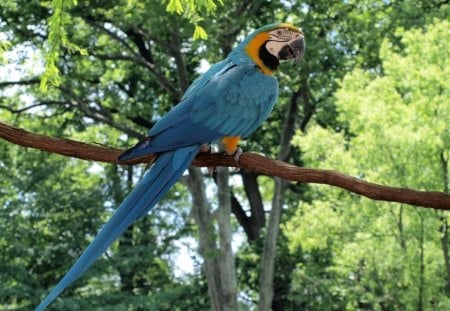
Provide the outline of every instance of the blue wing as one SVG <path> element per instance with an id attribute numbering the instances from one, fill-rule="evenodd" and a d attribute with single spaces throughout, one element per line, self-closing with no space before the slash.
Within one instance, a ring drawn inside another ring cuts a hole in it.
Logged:
<path id="1" fill-rule="evenodd" d="M 252 133 L 268 117 L 278 95 L 278 84 L 276 78 L 264 74 L 253 64 L 237 64 L 230 61 L 217 64 L 197 80 L 193 84 L 186 92 L 181 102 L 160 120 L 155 125 L 149 132 L 149 137 L 122 155 L 119 159 L 125 160 L 153 153 L 158 153 L 196 144 L 196 145 L 214 142 L 226 136 L 238 136 L 245 137 Z"/>

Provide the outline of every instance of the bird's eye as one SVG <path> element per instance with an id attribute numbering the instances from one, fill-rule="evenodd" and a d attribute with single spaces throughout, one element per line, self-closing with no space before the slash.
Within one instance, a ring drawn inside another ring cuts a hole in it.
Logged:
<path id="1" fill-rule="evenodd" d="M 278 30 L 277 33 L 278 36 L 281 36 L 282 35 L 282 31 L 280 30 Z"/>

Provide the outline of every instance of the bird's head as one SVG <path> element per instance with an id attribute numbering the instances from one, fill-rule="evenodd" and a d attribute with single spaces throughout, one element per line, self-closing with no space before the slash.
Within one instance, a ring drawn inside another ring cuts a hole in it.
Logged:
<path id="1" fill-rule="evenodd" d="M 239 46 L 247 55 L 260 69 L 264 74 L 272 74 L 277 68 L 281 62 L 289 60 L 297 60 L 303 57 L 305 48 L 304 36 L 302 30 L 288 23 L 278 23 L 276 24 L 271 24 L 260 28 L 256 30 L 245 39 Z"/>

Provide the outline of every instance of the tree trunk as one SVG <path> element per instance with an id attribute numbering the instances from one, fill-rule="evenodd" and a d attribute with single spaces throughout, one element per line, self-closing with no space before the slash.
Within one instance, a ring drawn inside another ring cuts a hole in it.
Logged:
<path id="1" fill-rule="evenodd" d="M 258 310 L 262 311 L 271 310 L 274 293 L 273 286 L 276 252 L 276 248 L 282 211 L 282 207 L 284 203 L 284 198 L 288 185 L 287 181 L 277 177 L 275 180 L 275 190 L 272 203 L 272 207 L 270 215 L 263 252 L 261 263 L 261 270 L 259 296 Z M 282 132 L 280 136 L 280 147 L 278 159 L 285 162 L 289 157 L 291 152 L 291 147 L 290 142 L 294 134 L 298 108 L 297 102 L 301 94 L 301 90 L 292 94 L 285 121 Z"/>
<path id="2" fill-rule="evenodd" d="M 418 297 L 417 310 L 420 311 L 424 310 L 424 287 L 425 277 L 424 272 L 425 274 L 424 252 L 424 219 L 423 215 L 419 212 L 420 222 L 420 236 L 419 240 L 420 254 L 420 258 L 419 279 L 419 288 Z"/>
<path id="3" fill-rule="evenodd" d="M 230 190 L 228 184 L 228 168 L 219 168 L 218 173 L 219 207 L 217 212 L 218 230 L 218 236 L 214 226 L 214 219 L 209 202 L 207 201 L 203 176 L 200 169 L 191 167 L 189 170 L 189 176 L 188 183 L 192 196 L 193 209 L 192 210 L 193 216 L 197 224 L 199 233 L 199 251 L 204 260 L 203 266 L 208 285 L 208 292 L 211 302 L 211 309 L 215 311 L 233 311 L 238 310 L 237 299 L 237 289 L 236 272 L 231 244 L 231 232 L 230 217 L 231 211 Z M 217 244 L 217 238 L 219 238 L 219 248 Z"/>
<path id="4" fill-rule="evenodd" d="M 113 165 L 108 169 L 110 170 L 111 186 L 111 191 L 115 206 L 119 206 L 126 196 L 121 185 L 120 172 L 119 174 L 118 165 Z M 134 286 L 133 282 L 134 270 L 132 269 L 128 269 L 119 263 L 117 266 L 117 268 L 120 278 L 120 288 L 121 292 L 129 294 L 133 292 Z M 134 226 L 136 226 L 133 224 L 126 229 L 123 234 L 119 239 L 118 247 L 118 251 L 119 255 L 123 256 L 132 246 Z M 133 187 L 133 167 L 129 166 L 127 170 L 126 191 L 129 192 Z"/>
<path id="5" fill-rule="evenodd" d="M 450 297 L 450 263 L 449 246 L 449 242 L 448 223 L 446 214 L 441 212 L 437 212 L 441 215 L 439 216 L 441 223 L 440 230 L 442 234 L 441 239 L 441 243 L 443 254 L 444 260 L 444 264 L 446 271 L 446 281 L 445 290 L 447 297 Z M 444 193 L 449 193 L 449 186 L 448 163 L 448 156 L 449 155 L 445 156 L 444 152 L 441 152 L 440 156 L 441 164 L 443 175 L 443 187 Z"/>
<path id="6" fill-rule="evenodd" d="M 217 172 L 218 200 L 219 205 L 217 215 L 219 233 L 220 255 L 220 262 L 219 266 L 220 272 L 220 278 L 222 289 L 221 293 L 223 301 L 222 310 L 231 311 L 238 310 L 237 299 L 237 288 L 236 271 L 232 249 L 231 240 L 232 242 L 232 233 L 230 220 L 231 212 L 231 206 L 229 180 L 229 171 L 228 167 L 218 167 Z"/>
<path id="7" fill-rule="evenodd" d="M 244 186 L 244 190 L 249 201 L 250 209 L 251 209 L 250 224 L 252 229 L 253 239 L 257 238 L 261 229 L 265 227 L 265 217 L 263 201 L 259 188 L 258 182 L 257 180 L 258 174 L 253 172 L 242 170 L 241 175 Z"/>
<path id="8" fill-rule="evenodd" d="M 444 259 L 444 264 L 446 273 L 446 277 L 445 292 L 448 298 L 449 296 L 450 298 L 450 265 L 449 246 L 448 222 L 445 214 L 441 212 L 438 213 L 440 214 L 439 218 L 441 222 L 440 231 L 442 235 L 440 240 Z"/>
<path id="9" fill-rule="evenodd" d="M 284 201 L 284 194 L 287 187 L 287 182 L 280 178 L 275 178 L 275 193 L 273 198 L 272 207 L 269 218 L 269 223 L 267 231 L 263 253 L 262 257 L 260 283 L 258 310 L 261 311 L 271 310 L 271 307 L 274 293 L 273 288 L 273 284 L 275 264 L 277 239 L 278 237 L 280 220 Z"/>
<path id="10" fill-rule="evenodd" d="M 206 197 L 205 187 L 200 169 L 191 167 L 189 170 L 188 186 L 192 195 L 192 205 L 193 203 L 192 213 L 198 227 L 199 237 L 199 251 L 204 260 L 204 264 L 203 266 L 207 281 L 208 287 L 208 292 L 211 302 L 211 309 L 214 311 L 218 311 L 222 310 L 223 301 L 222 300 L 222 288 L 220 278 L 220 272 L 218 260 L 218 251 L 216 243 L 216 236 L 213 223 L 213 218 L 210 207 Z"/>
<path id="11" fill-rule="evenodd" d="M 406 253 L 407 246 L 406 241 L 404 235 L 403 220 L 403 216 L 404 208 L 403 204 L 400 204 L 400 207 L 398 217 L 397 225 L 399 233 L 400 246 L 405 253 Z"/>
<path id="12" fill-rule="evenodd" d="M 258 183 L 258 175 L 257 173 L 245 170 L 241 170 L 240 173 L 245 191 L 250 207 L 250 214 L 248 217 L 246 212 L 234 194 L 232 192 L 231 201 L 231 210 L 246 234 L 249 242 L 254 241 L 259 235 L 261 230 L 265 225 L 265 214 L 263 202 Z"/>

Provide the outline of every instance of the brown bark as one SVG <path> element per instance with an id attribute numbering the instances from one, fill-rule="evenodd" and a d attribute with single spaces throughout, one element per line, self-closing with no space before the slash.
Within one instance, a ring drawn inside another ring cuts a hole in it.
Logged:
<path id="1" fill-rule="evenodd" d="M 419 282 L 418 287 L 419 285 L 418 294 L 417 311 L 423 311 L 424 309 L 424 297 L 425 275 L 425 271 L 424 250 L 424 219 L 423 215 L 419 212 L 420 222 L 420 235 L 419 239 L 420 247 L 420 256 L 419 277 Z"/>
<path id="2" fill-rule="evenodd" d="M 199 154 L 193 162 L 195 166 L 211 167 L 216 166 L 223 166 L 236 167 L 267 175 L 279 177 L 290 181 L 325 184 L 341 188 L 367 197 L 376 200 L 396 202 L 444 210 L 450 210 L 450 195 L 436 191 L 419 191 L 410 189 L 379 185 L 358 179 L 333 170 L 315 169 L 299 167 L 277 160 L 270 159 L 261 155 L 249 153 L 244 153 L 237 164 L 233 157 L 220 154 Z M 119 163 L 117 158 L 123 150 L 115 148 L 89 144 L 66 139 L 54 138 L 29 132 L 0 122 L 0 137 L 15 144 L 67 156 L 88 160 L 112 163 L 127 164 L 147 163 L 154 157 L 150 155 L 125 163 Z"/>
<path id="3" fill-rule="evenodd" d="M 259 230 L 265 226 L 265 215 L 262 196 L 259 190 L 259 186 L 257 180 L 258 174 L 246 170 L 242 170 L 241 173 L 242 178 L 245 192 L 249 202 L 251 213 L 251 220 L 254 227 L 253 232 L 254 230 L 255 238 L 259 234 Z"/>
<path id="4" fill-rule="evenodd" d="M 266 235 L 261 262 L 261 267 L 260 284 L 259 295 L 258 310 L 261 311 L 271 310 L 272 303 L 274 295 L 274 283 L 273 285 L 275 266 L 275 262 L 277 250 L 277 241 L 279 232 L 279 228 L 281 220 L 282 208 L 284 201 L 284 194 L 287 188 L 287 182 L 280 178 L 275 178 L 275 192 L 273 198 L 272 207 L 269 218 L 268 230 Z"/>
<path id="5" fill-rule="evenodd" d="M 446 276 L 445 293 L 449 298 L 450 296 L 450 266 L 449 245 L 449 241 L 448 222 L 446 216 L 441 214 L 439 218 L 441 222 L 440 231 L 442 235 L 440 239 L 443 254 L 445 271 L 446 271 Z"/>
<path id="6" fill-rule="evenodd" d="M 208 293 L 211 300 L 211 309 L 214 311 L 221 311 L 224 303 L 222 292 L 222 284 L 220 280 L 220 270 L 218 253 L 219 251 L 216 244 L 216 233 L 213 225 L 214 221 L 210 205 L 206 197 L 205 187 L 200 169 L 191 167 L 189 171 L 188 185 L 192 196 L 192 213 L 198 227 L 199 237 L 199 252 L 205 261 L 203 265 L 208 286 Z"/>
<path id="7" fill-rule="evenodd" d="M 247 216 L 246 212 L 236 197 L 232 192 L 231 194 L 231 212 L 233 213 L 240 225 L 243 229 L 248 239 L 248 241 L 254 241 L 256 238 L 256 233 L 254 229 L 256 228 L 253 224 L 251 220 L 252 220 L 251 216 Z"/>
<path id="8" fill-rule="evenodd" d="M 274 309 L 273 301 L 280 301 L 279 297 L 274 297 L 275 293 L 274 274 L 276 261 L 277 245 L 283 205 L 286 191 L 288 188 L 288 182 L 280 178 L 275 178 L 275 189 L 272 201 L 272 206 L 270 214 L 261 262 L 261 268 L 260 281 L 258 310 L 263 311 Z M 278 161 L 287 161 L 291 154 L 292 149 L 290 143 L 294 135 L 298 109 L 298 100 L 301 93 L 300 90 L 292 94 L 286 117 L 280 137 L 280 148 L 278 156 Z M 279 304 L 278 309 L 283 308 Z"/>
<path id="9" fill-rule="evenodd" d="M 442 213 L 438 213 L 440 214 L 439 218 L 441 222 L 440 231 L 442 235 L 441 238 L 441 243 L 443 254 L 444 260 L 444 264 L 446 271 L 446 279 L 445 292 L 448 298 L 450 295 L 450 265 L 449 242 L 449 236 L 447 216 Z M 449 194 L 449 178 L 448 171 L 449 171 L 448 167 L 449 159 L 448 160 L 449 153 L 445 154 L 443 150 L 440 155 L 441 164 L 443 176 L 443 187 L 444 193 Z"/>
<path id="10" fill-rule="evenodd" d="M 247 213 L 234 194 L 231 192 L 231 210 L 246 234 L 249 241 L 254 241 L 258 236 L 261 230 L 265 225 L 265 212 L 262 197 L 259 188 L 257 179 L 259 174 L 245 170 L 240 170 L 240 174 L 242 178 L 244 190 L 249 202 L 250 210 L 250 215 L 247 215 Z"/>
<path id="11" fill-rule="evenodd" d="M 232 231 L 230 218 L 231 212 L 230 188 L 228 184 L 229 178 L 229 169 L 226 167 L 222 167 L 217 169 L 218 202 L 218 209 L 216 214 L 217 218 L 219 236 L 220 256 L 219 258 L 220 262 L 219 268 L 220 272 L 220 279 L 222 287 L 222 292 L 221 292 L 223 300 L 222 310 L 227 311 L 231 311 L 238 310 L 237 293 L 237 286 L 236 271 L 232 249 Z"/>

